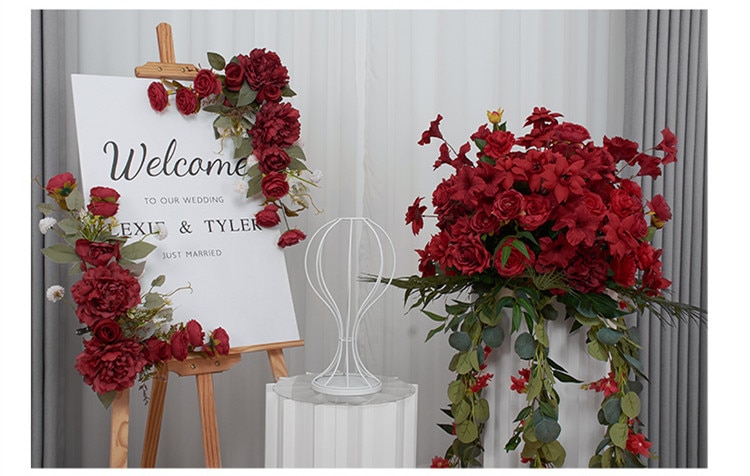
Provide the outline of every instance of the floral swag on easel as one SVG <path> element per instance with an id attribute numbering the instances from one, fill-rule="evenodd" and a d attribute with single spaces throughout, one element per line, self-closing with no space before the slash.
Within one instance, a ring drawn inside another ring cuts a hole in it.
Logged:
<path id="1" fill-rule="evenodd" d="M 305 232 L 289 226 L 287 217 L 294 217 L 311 206 L 319 212 L 309 192 L 308 186 L 317 186 L 321 178 L 320 171 L 311 172 L 305 164 L 305 155 L 299 143 L 300 134 L 299 111 L 281 99 L 297 95 L 289 86 L 289 72 L 275 52 L 255 48 L 247 55 L 239 54 L 227 62 L 221 55 L 209 52 L 207 56 L 211 69 L 200 69 L 191 86 L 186 86 L 177 81 L 164 79 L 150 83 L 147 93 L 151 107 L 158 112 L 165 110 L 169 103 L 169 96 L 174 95 L 177 108 L 182 115 L 197 114 L 200 110 L 217 114 L 213 127 L 216 139 L 231 139 L 234 147 L 234 158 L 247 161 L 244 172 L 246 180 L 238 183 L 238 190 L 249 198 L 261 193 L 264 197 L 263 209 L 255 214 L 256 223 L 263 228 L 277 227 L 283 218 L 286 230 L 278 239 L 278 247 L 283 248 L 297 244 L 306 238 Z"/>
<path id="2" fill-rule="evenodd" d="M 442 137 L 439 114 L 419 140 L 419 145 L 442 141 L 434 168 L 452 167 L 452 174 L 438 184 L 432 195 L 438 232 L 418 251 L 420 275 L 395 279 L 392 284 L 405 290 L 405 301 L 417 297 L 411 308 L 418 308 L 439 325 L 428 333 L 427 340 L 440 332 L 448 333 L 448 343 L 456 352 L 448 366 L 457 375 L 447 388 L 449 407 L 441 409 L 453 422 L 438 425 L 455 439 L 442 457 L 434 457 L 432 467 L 480 467 L 483 428 L 490 416 L 489 404 L 481 392 L 495 376 L 486 372 L 486 359 L 506 338 L 501 323 L 508 318 L 510 333 L 515 334 L 514 351 L 527 365 L 510 378 L 511 388 L 525 397 L 504 450 L 511 451 L 521 446 L 521 461 L 532 467 L 561 467 L 567 454 L 558 439 L 562 429 L 558 422 L 559 399 L 555 384 L 573 382 L 604 395 L 596 420 L 606 429 L 589 463 L 590 467 L 644 467 L 644 458 L 655 457 L 640 418 L 642 384 L 637 378 L 647 380 L 638 356 L 640 347 L 635 328 L 626 322 L 626 315 L 647 310 L 664 319 L 701 316 L 702 310 L 665 299 L 662 292 L 672 284 L 662 276 L 661 250 L 650 245 L 654 234 L 672 217 L 666 199 L 659 194 L 644 202 L 641 187 L 628 174 L 658 178 L 662 166 L 676 161 L 676 138 L 668 128 L 662 131 L 663 140 L 654 148 L 662 157 L 639 151 L 639 144 L 624 138 L 604 138 L 602 147 L 594 144 L 584 126 L 558 120 L 562 115 L 538 106 L 525 122 L 532 130 L 519 138 L 506 130 L 501 110 L 488 112 L 490 126 L 482 125 L 470 138 L 478 150 L 475 161 L 470 158 L 471 143 L 467 142 L 457 151 Z M 586 385 L 553 360 L 547 329 L 563 309 L 573 331 L 586 332 L 586 350 L 592 358 L 609 363 L 609 374 Z M 406 221 L 416 236 L 423 227 L 426 209 L 419 196 L 407 210 Z M 426 309 L 437 298 L 450 296 L 443 315 Z"/>

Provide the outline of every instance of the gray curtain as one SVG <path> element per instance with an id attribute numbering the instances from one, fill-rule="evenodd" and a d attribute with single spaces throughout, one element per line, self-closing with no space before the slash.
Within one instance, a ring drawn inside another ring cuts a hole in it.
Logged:
<path id="1" fill-rule="evenodd" d="M 39 250 L 53 243 L 56 237 L 51 234 L 44 236 L 33 229 L 31 261 L 32 276 L 31 307 L 31 467 L 78 467 L 82 465 L 79 440 L 68 438 L 68 428 L 80 428 L 81 408 L 81 379 L 73 368 L 70 356 L 80 352 L 81 345 L 80 338 L 75 335 L 76 321 L 71 308 L 60 304 L 46 305 L 45 289 L 52 284 L 61 284 L 67 291 L 72 283 L 61 266 L 45 262 Z M 77 147 L 71 140 L 73 123 L 68 115 L 70 65 L 76 60 L 76 55 L 66 51 L 66 36 L 71 30 L 66 23 L 64 11 L 31 11 L 31 112 L 31 165 L 30 176 L 43 184 L 54 175 L 66 171 L 78 174 L 77 155 L 69 153 Z M 30 203 L 33 226 L 43 215 L 36 210 L 36 204 L 43 202 L 45 197 L 41 188 L 32 182 L 30 189 Z"/>
<path id="2" fill-rule="evenodd" d="M 626 99 L 624 135 L 638 141 L 645 147 L 653 146 L 661 140 L 660 130 L 667 126 L 678 136 L 678 162 L 667 166 L 662 177 L 642 180 L 644 195 L 663 194 L 672 207 L 673 217 L 655 242 L 655 246 L 664 248 L 663 265 L 664 276 L 673 281 L 672 299 L 707 309 L 707 229 L 706 225 L 707 97 L 707 11 L 632 11 L 627 13 Z M 707 328 L 705 322 L 694 320 L 665 325 L 652 316 L 645 315 L 638 318 L 644 348 L 642 356 L 651 383 L 647 385 L 642 413 L 659 459 L 650 463 L 655 467 L 707 467 Z"/>

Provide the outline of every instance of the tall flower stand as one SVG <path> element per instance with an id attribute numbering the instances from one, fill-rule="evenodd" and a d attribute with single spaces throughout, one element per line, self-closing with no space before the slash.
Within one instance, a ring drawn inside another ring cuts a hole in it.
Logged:
<path id="1" fill-rule="evenodd" d="M 414 468 L 416 464 L 417 386 L 394 378 L 380 377 L 382 388 L 378 393 L 362 396 L 340 396 L 328 395 L 315 391 L 312 386 L 314 375 L 307 374 L 281 379 L 275 384 L 266 384 L 265 466 L 269 468 L 374 468 Z"/>

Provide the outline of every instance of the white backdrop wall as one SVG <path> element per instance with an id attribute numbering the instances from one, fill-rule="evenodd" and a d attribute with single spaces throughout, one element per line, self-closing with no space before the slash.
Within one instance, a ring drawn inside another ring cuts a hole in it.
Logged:
<path id="1" fill-rule="evenodd" d="M 486 111 L 503 107 L 509 130 L 518 131 L 535 105 L 564 113 L 566 120 L 588 125 L 594 139 L 621 134 L 624 105 L 625 12 L 602 11 L 65 11 L 67 69 L 72 73 L 132 76 L 134 67 L 158 59 L 155 26 L 161 22 L 171 23 L 177 61 L 207 65 L 206 51 L 215 51 L 227 57 L 259 47 L 276 51 L 289 70 L 292 88 L 299 94 L 291 101 L 301 114 L 303 144 L 310 167 L 323 170 L 322 188 L 313 192 L 322 214 L 308 213 L 296 221 L 309 234 L 328 221 L 339 216 L 368 216 L 386 229 L 397 247 L 397 275 L 417 273 L 415 248 L 423 247 L 433 226 L 429 223 L 418 238 L 403 224 L 406 207 L 418 196 L 430 196 L 441 175 L 431 172 L 438 147 L 418 147 L 417 140 L 437 114 L 443 114 L 442 133 L 457 148 L 486 120 Z M 376 374 L 395 376 L 419 386 L 418 465 L 428 466 L 433 455 L 441 455 L 451 439 L 435 425 L 445 419 L 439 409 L 447 403 L 445 388 L 452 376 L 446 368 L 452 353 L 442 335 L 423 343 L 431 322 L 415 311 L 406 314 L 401 293 L 392 288 L 373 308 L 364 322 L 362 356 L 368 368 Z M 214 378 L 223 467 L 263 467 L 264 384 L 272 379 L 265 355 L 246 355 L 239 366 Z M 285 252 L 299 328 L 306 346 L 286 351 L 289 374 L 320 371 L 329 363 L 337 337 L 333 320 L 308 287 L 302 267 L 304 245 Z M 200 467 L 204 465 L 194 378 L 170 378 L 157 467 Z M 67 422 L 63 438 L 81 440 L 66 457 L 66 466 L 108 466 L 109 412 L 102 409 L 94 393 L 82 387 L 67 390 L 73 408 L 80 408 L 80 422 Z M 135 390 L 131 399 L 129 467 L 139 466 L 146 410 Z M 516 409 L 504 405 L 493 410 L 497 422 L 486 443 L 498 454 L 509 436 Z M 569 446 L 566 466 L 585 466 L 592 451 L 591 443 Z M 71 103 L 68 103 L 68 169 L 78 171 Z M 516 466 L 518 455 L 504 459 L 488 451 L 488 466 Z M 592 399 L 579 410 L 594 420 L 598 400 Z M 68 355 L 61 356 L 60 365 L 72 367 L 77 350 L 73 344 Z M 367 270 L 369 253 L 365 243 L 360 251 L 362 269 Z M 575 442 L 580 436 L 572 424 L 564 429 Z M 494 384 L 509 386 L 507 372 Z M 248 297 L 248 312 L 252 312 L 252 298 Z"/>

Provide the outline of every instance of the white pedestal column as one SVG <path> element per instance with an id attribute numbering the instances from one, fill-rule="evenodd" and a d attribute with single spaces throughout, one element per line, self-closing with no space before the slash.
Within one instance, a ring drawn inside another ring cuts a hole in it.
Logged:
<path id="1" fill-rule="evenodd" d="M 281 379 L 277 384 L 268 384 L 266 388 L 266 428 L 265 467 L 310 468 L 316 467 L 347 468 L 378 467 L 389 468 L 416 467 L 417 386 L 392 378 L 382 378 L 383 388 L 379 393 L 360 397 L 347 397 L 326 395 L 313 391 L 310 383 L 315 375 L 302 375 Z"/>

